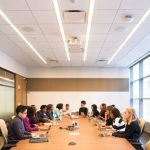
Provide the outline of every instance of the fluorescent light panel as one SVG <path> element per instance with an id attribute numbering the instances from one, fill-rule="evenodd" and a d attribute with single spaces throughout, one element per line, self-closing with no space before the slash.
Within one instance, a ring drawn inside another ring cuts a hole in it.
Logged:
<path id="1" fill-rule="evenodd" d="M 3 10 L 0 10 L 0 14 L 5 20 L 13 29 L 13 30 L 17 32 L 17 33 L 26 43 L 38 57 L 46 64 L 47 64 L 46 60 L 44 60 L 44 59 L 39 53 L 33 46 L 24 36 L 15 26 L 8 18 L 2 11 Z"/>
<path id="2" fill-rule="evenodd" d="M 68 47 L 66 40 L 65 34 L 64 31 L 62 22 L 60 13 L 58 4 L 57 0 L 53 0 L 53 3 L 55 11 L 59 26 L 62 37 L 64 44 L 65 49 L 68 60 L 69 62 L 70 60 L 70 59 Z"/>
<path id="3" fill-rule="evenodd" d="M 89 9 L 88 22 L 87 26 L 86 39 L 85 45 L 84 58 L 84 62 L 86 60 L 87 52 L 88 45 L 90 32 L 91 27 L 92 19 L 94 8 L 95 0 L 90 0 L 90 5 Z"/>
<path id="4" fill-rule="evenodd" d="M 120 46 L 110 59 L 108 62 L 108 64 L 110 64 L 116 56 L 127 42 L 133 35 L 140 26 L 148 16 L 150 13 L 150 7 L 141 19 L 136 25 L 127 37 Z"/>

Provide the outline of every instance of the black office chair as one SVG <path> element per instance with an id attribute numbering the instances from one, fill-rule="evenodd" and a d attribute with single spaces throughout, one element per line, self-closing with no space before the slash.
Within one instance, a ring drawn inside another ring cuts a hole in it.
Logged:
<path id="1" fill-rule="evenodd" d="M 128 140 L 136 149 L 137 150 L 143 150 L 144 149 L 142 143 L 140 142 L 140 138 L 143 133 L 145 125 L 145 120 L 141 119 L 140 121 L 140 125 L 139 123 L 141 130 L 140 135 L 138 139 L 128 139 Z"/>

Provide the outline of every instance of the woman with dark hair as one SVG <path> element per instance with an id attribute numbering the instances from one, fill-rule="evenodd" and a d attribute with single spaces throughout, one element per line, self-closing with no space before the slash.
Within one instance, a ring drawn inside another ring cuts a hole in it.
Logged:
<path id="1" fill-rule="evenodd" d="M 26 131 L 30 132 L 33 131 L 38 131 L 39 130 L 38 126 L 36 126 L 32 124 L 31 125 L 30 119 L 33 118 L 34 114 L 35 116 L 35 109 L 33 107 L 29 106 L 27 109 L 27 115 L 23 120 L 24 126 Z"/>
<path id="2" fill-rule="evenodd" d="M 46 105 L 42 105 L 40 108 L 40 109 L 37 113 L 37 117 L 39 122 L 45 123 L 46 122 L 50 122 L 50 121 L 47 115 L 46 116 L 47 106 Z"/>
<path id="3" fill-rule="evenodd" d="M 113 106 L 111 105 L 106 107 L 105 118 L 105 125 L 108 126 L 112 125 L 113 123 L 113 119 L 111 117 L 111 111 L 113 108 Z"/>
<path id="4" fill-rule="evenodd" d="M 123 120 L 120 112 L 117 108 L 113 108 L 111 111 L 111 117 L 113 120 L 113 124 L 112 125 L 113 129 L 115 129 L 117 131 L 125 131 L 125 124 Z"/>
<path id="5" fill-rule="evenodd" d="M 54 109 L 53 115 L 54 119 L 60 119 L 61 113 L 62 113 L 63 105 L 62 103 L 58 103 L 55 110 Z"/>
<path id="6" fill-rule="evenodd" d="M 97 109 L 97 105 L 93 104 L 92 106 L 91 104 L 92 113 L 92 117 L 98 117 L 99 115 L 99 111 Z"/>
<path id="7" fill-rule="evenodd" d="M 52 120 L 53 120 L 53 105 L 52 104 L 48 104 L 47 107 L 47 112 L 46 113 L 49 119 Z"/>
<path id="8" fill-rule="evenodd" d="M 35 105 L 31 105 L 30 107 L 32 107 L 32 110 L 30 114 L 29 115 L 29 119 L 31 124 L 38 124 L 38 120 L 37 115 L 36 113 L 37 109 Z M 30 110 L 29 109 L 29 111 L 30 111 Z"/>

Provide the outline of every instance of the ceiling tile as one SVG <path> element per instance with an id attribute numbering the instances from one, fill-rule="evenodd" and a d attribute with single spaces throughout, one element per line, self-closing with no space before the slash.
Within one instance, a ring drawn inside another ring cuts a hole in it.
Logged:
<path id="1" fill-rule="evenodd" d="M 91 34 L 104 34 L 108 33 L 109 29 L 111 25 L 112 24 L 92 24 L 91 29 L 90 35 Z"/>
<path id="2" fill-rule="evenodd" d="M 36 24 L 36 22 L 33 16 L 32 17 L 32 13 L 29 11 L 6 11 L 5 13 L 8 18 L 10 19 L 13 24 Z"/>
<path id="3" fill-rule="evenodd" d="M 123 0 L 121 4 L 120 9 L 149 9 L 150 5 L 150 1 L 148 0 Z"/>
<path id="4" fill-rule="evenodd" d="M 46 24 L 53 23 L 57 23 L 57 20 L 56 15 L 54 11 L 33 11 L 33 15 L 34 15 L 39 24 Z"/>
<path id="5" fill-rule="evenodd" d="M 5 34 L 18 34 L 9 26 L 11 25 L 0 25 L 0 31 L 4 33 Z"/>
<path id="6" fill-rule="evenodd" d="M 110 0 L 112 1 L 108 0 L 96 0 L 95 5 L 95 9 L 118 9 L 122 0 Z"/>
<path id="7" fill-rule="evenodd" d="M 86 26 L 87 28 L 86 24 L 64 24 L 63 27 L 64 25 L 64 29 L 66 36 L 75 37 L 73 36 L 78 37 L 81 35 L 82 35 L 86 33 Z"/>
<path id="8" fill-rule="evenodd" d="M 60 8 L 63 10 L 85 10 L 89 9 L 89 0 L 85 0 L 87 1 L 83 0 L 77 0 L 73 3 L 72 4 L 71 0 L 61 0 L 60 3 Z"/>
<path id="9" fill-rule="evenodd" d="M 113 21 L 116 14 L 117 10 L 95 10 L 93 15 L 92 22 L 93 23 L 112 23 L 112 21 Z"/>
<path id="10" fill-rule="evenodd" d="M 58 24 L 40 24 L 40 27 L 42 31 L 45 35 L 54 35 L 57 36 L 55 35 L 60 35 L 60 32 Z"/>
<path id="11" fill-rule="evenodd" d="M 43 11 L 48 10 L 52 10 L 53 9 L 53 5 L 52 0 L 26 0 L 31 10 L 45 10 Z"/>
<path id="12" fill-rule="evenodd" d="M 0 9 L 5 10 L 29 10 L 29 9 L 25 1 L 26 0 L 0 0 Z"/>

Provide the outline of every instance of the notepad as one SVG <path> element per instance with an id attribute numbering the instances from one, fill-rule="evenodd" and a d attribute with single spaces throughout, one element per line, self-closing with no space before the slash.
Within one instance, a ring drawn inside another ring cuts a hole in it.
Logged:
<path id="1" fill-rule="evenodd" d="M 79 135 L 79 132 L 70 132 L 69 135 L 75 136 Z"/>

